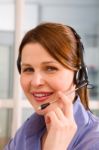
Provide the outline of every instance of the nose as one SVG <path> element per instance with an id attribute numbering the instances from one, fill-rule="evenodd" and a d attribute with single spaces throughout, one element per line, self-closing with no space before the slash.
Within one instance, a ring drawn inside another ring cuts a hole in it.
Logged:
<path id="1" fill-rule="evenodd" d="M 43 76 L 39 73 L 34 73 L 31 80 L 31 85 L 34 87 L 39 87 L 43 85 L 44 84 L 44 80 Z"/>

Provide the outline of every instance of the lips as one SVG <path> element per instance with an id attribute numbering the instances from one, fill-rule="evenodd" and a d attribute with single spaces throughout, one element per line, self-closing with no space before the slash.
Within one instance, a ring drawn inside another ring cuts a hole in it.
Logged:
<path id="1" fill-rule="evenodd" d="M 32 92 L 32 94 L 34 98 L 37 102 L 42 102 L 47 100 L 53 93 L 54 92 Z"/>

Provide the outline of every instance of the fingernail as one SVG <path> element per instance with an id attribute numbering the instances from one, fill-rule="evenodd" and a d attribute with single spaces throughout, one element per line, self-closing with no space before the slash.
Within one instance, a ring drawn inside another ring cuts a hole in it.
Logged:
<path id="1" fill-rule="evenodd" d="M 49 124 L 50 122 L 50 118 L 47 116 L 45 119 L 46 124 Z"/>

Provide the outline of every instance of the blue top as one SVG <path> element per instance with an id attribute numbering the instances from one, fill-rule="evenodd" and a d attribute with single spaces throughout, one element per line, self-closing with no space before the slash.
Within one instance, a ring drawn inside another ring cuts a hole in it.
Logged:
<path id="1" fill-rule="evenodd" d="M 80 99 L 78 98 L 73 107 L 74 111 L 74 115 L 76 123 L 77 123 L 78 129 L 68 148 L 68 150 L 99 150 L 99 118 L 95 117 L 90 111 L 86 111 L 81 102 L 80 103 Z M 3 149 L 6 150 L 41 150 L 40 139 L 46 129 L 45 126 L 45 124 L 43 116 L 37 115 L 35 112 L 23 125 L 18 131 L 13 139 L 11 139 L 7 146 Z"/>

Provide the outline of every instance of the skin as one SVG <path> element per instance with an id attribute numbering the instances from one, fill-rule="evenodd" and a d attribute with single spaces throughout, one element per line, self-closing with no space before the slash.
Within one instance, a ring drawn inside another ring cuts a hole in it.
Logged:
<path id="1" fill-rule="evenodd" d="M 74 73 L 75 72 L 66 68 L 56 60 L 38 43 L 30 43 L 26 45 L 25 45 L 22 51 L 22 58 L 20 82 L 24 92 L 29 101 L 37 113 L 44 116 L 47 129 L 46 133 L 43 136 L 41 141 L 42 145 L 42 150 L 61 150 L 66 150 L 66 149 L 70 143 L 76 132 L 77 128 L 76 122 L 75 122 L 73 114 L 73 101 L 75 94 L 75 93 L 69 94 L 71 95 L 66 96 L 66 92 L 67 93 L 75 88 L 75 86 L 73 83 Z M 41 92 L 39 91 L 52 92 L 52 94 L 43 102 L 38 102 L 36 101 L 34 95 L 33 97 L 33 92 Z M 53 101 L 54 99 L 57 102 L 53 103 L 43 110 L 38 110 L 38 107 L 42 104 Z M 53 142 L 53 138 L 54 136 L 54 140 Z"/>

